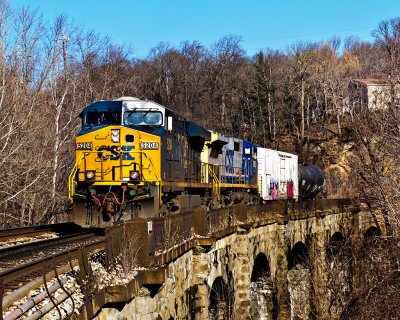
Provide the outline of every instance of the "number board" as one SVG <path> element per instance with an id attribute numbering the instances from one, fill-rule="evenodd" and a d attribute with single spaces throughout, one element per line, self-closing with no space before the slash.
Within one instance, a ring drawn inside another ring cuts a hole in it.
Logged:
<path id="1" fill-rule="evenodd" d="M 76 149 L 79 150 L 91 150 L 93 146 L 92 142 L 82 142 L 80 143 L 76 143 Z"/>
<path id="2" fill-rule="evenodd" d="M 143 149 L 152 150 L 159 149 L 159 143 L 157 142 L 142 142 L 140 143 L 140 147 L 143 151 Z"/>

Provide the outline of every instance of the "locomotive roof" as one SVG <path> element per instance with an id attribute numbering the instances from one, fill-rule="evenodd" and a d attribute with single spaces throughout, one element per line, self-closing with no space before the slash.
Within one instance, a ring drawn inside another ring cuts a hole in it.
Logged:
<path id="1" fill-rule="evenodd" d="M 178 114 L 169 108 L 150 100 L 144 100 L 134 97 L 128 97 L 125 96 L 111 100 L 100 100 L 86 106 L 82 111 L 80 115 L 87 110 L 92 108 L 100 111 L 115 110 L 121 109 L 125 106 L 129 110 L 130 108 L 134 108 L 147 109 L 154 108 L 167 110 L 177 116 L 180 117 Z"/>
<path id="2" fill-rule="evenodd" d="M 154 108 L 160 110 L 165 116 L 165 111 L 167 110 L 169 114 L 174 114 L 179 120 L 187 122 L 187 129 L 189 137 L 199 137 L 205 140 L 211 140 L 211 133 L 207 130 L 195 122 L 187 120 L 176 113 L 172 110 L 151 100 L 144 100 L 134 97 L 122 97 L 112 100 L 101 100 L 87 106 L 83 109 L 80 115 L 82 117 L 83 114 L 91 110 L 104 111 L 118 111 L 135 110 L 136 108 L 149 110 Z"/>

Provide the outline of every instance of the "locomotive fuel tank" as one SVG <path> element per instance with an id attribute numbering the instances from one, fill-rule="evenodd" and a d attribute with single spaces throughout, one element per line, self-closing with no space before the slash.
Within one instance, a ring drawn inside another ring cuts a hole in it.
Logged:
<path id="1" fill-rule="evenodd" d="M 316 196 L 322 189 L 325 182 L 325 177 L 321 169 L 316 166 L 311 164 L 306 166 L 298 165 L 299 179 L 299 193 L 301 198 L 306 199 L 310 199 Z"/>

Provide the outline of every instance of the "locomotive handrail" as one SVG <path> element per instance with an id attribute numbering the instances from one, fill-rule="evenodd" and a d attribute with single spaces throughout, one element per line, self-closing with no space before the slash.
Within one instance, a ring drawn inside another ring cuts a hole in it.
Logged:
<path id="1" fill-rule="evenodd" d="M 212 167 L 216 167 L 219 168 L 217 178 L 219 182 L 220 186 L 221 184 L 234 185 L 246 185 L 251 184 L 251 181 L 247 179 L 249 179 L 249 174 L 246 174 L 241 167 L 237 167 L 217 164 L 211 164 Z M 227 169 L 231 170 L 231 172 L 226 172 Z M 228 180 L 231 179 L 231 181 Z"/>
<path id="2" fill-rule="evenodd" d="M 73 202 L 73 197 L 75 193 L 75 176 L 78 169 L 78 166 L 84 157 L 84 152 L 81 152 L 79 156 L 76 160 L 73 168 L 72 169 L 68 179 L 68 196 L 71 202 Z"/>
<path id="3" fill-rule="evenodd" d="M 157 180 L 161 180 L 158 176 L 156 168 L 153 163 L 152 159 L 145 153 L 141 152 L 141 153 L 145 155 L 145 156 L 149 161 L 154 171 L 153 171 L 155 175 Z"/>
<path id="4" fill-rule="evenodd" d="M 213 193 L 217 195 L 218 197 L 220 194 L 220 181 L 216 174 L 215 173 L 212 165 L 209 165 L 208 168 L 209 168 L 209 172 L 212 177 L 214 182 L 213 185 Z"/>
<path id="5" fill-rule="evenodd" d="M 72 203 L 75 192 L 75 188 L 76 184 L 75 177 L 79 167 L 83 160 L 85 160 L 84 167 L 84 171 L 86 171 L 86 157 L 91 154 L 98 154 L 98 151 L 84 151 L 79 154 L 72 169 L 68 179 L 68 197 Z M 138 161 L 132 163 L 139 165 L 139 171 L 140 175 L 144 178 L 142 174 L 143 170 L 142 156 L 144 156 L 149 162 L 155 176 L 157 180 L 160 180 L 157 169 L 154 164 L 151 158 L 145 152 L 139 151 L 133 152 L 119 151 L 119 157 L 120 161 L 119 162 L 120 177 L 120 181 L 123 181 L 122 173 L 122 169 L 124 166 L 122 162 L 122 156 L 125 154 L 140 154 Z M 104 176 L 105 174 L 103 169 L 104 163 L 103 165 L 104 160 L 101 156 L 100 175 L 100 180 L 96 179 L 95 182 L 110 182 L 116 180 L 104 180 Z"/>

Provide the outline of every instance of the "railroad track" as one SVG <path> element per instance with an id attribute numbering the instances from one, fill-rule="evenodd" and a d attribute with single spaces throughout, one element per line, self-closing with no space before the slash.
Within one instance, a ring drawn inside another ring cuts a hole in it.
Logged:
<path id="1" fill-rule="evenodd" d="M 31 280 L 54 270 L 62 266 L 81 259 L 82 257 L 82 253 L 85 254 L 106 248 L 105 247 L 105 239 L 101 238 L 81 246 L 77 246 L 71 249 L 64 250 L 54 254 L 48 255 L 39 259 L 33 260 L 9 269 L 0 272 L 0 278 L 6 291 L 9 291 L 19 287 L 23 283 L 29 282 Z"/>
<path id="2" fill-rule="evenodd" d="M 64 223 L 62 224 L 48 225 L 29 227 L 6 229 L 0 230 L 0 239 L 5 239 L 9 240 L 23 236 L 30 237 L 32 241 L 0 248 L 0 282 L 2 285 L 1 291 L 8 292 L 13 290 L 30 281 L 36 277 L 41 276 L 62 266 L 69 264 L 74 260 L 82 260 L 82 251 L 85 255 L 92 251 L 105 248 L 104 229 L 85 229 L 72 223 Z M 59 236 L 52 238 L 41 240 L 37 240 L 37 236 L 47 232 L 54 232 Z"/>
<path id="3" fill-rule="evenodd" d="M 26 296 L 30 299 L 29 292 L 37 288 L 44 283 L 46 283 L 52 279 L 59 278 L 58 283 L 65 280 L 62 274 L 69 273 L 75 266 L 79 266 L 78 276 L 80 285 L 85 278 L 89 268 L 89 256 L 93 253 L 100 250 L 104 250 L 106 246 L 105 238 L 101 236 L 97 236 L 87 243 L 80 235 L 74 238 L 81 237 L 80 244 L 75 243 L 74 247 L 48 255 L 0 272 L 0 304 L 2 313 L 10 307 L 17 301 Z M 4 319 L 16 319 L 16 317 L 12 317 L 10 311 L 8 311 L 9 315 Z M 50 311 L 54 306 L 53 304 L 46 312 Z M 42 300 L 47 294 L 42 294 Z M 20 301 L 19 308 L 23 307 Z M 67 293 L 68 297 L 73 291 Z M 85 295 L 87 300 L 90 296 Z M 56 303 L 58 305 L 61 301 Z"/>
<path id="4" fill-rule="evenodd" d="M 30 238 L 28 237 L 36 238 L 47 233 L 54 233 L 60 235 L 65 235 L 79 232 L 83 229 L 81 227 L 73 223 L 59 223 L 61 224 L 43 225 L 33 226 L 12 228 L 0 229 L 0 243 L 5 243 L 10 242 L 17 241 L 18 238 Z"/>
<path id="5" fill-rule="evenodd" d="M 81 246 L 85 244 L 94 242 L 103 238 L 91 230 L 80 233 L 53 238 L 11 246 L 3 248 L 0 248 L 0 272 L 14 267 L 23 264 L 48 256 L 53 255 L 59 252 Z"/>
<path id="6" fill-rule="evenodd" d="M 58 283 L 67 281 L 65 276 L 71 272 L 74 267 L 79 267 L 78 271 L 72 274 L 81 285 L 85 279 L 88 272 L 90 272 L 89 261 L 91 254 L 100 250 L 104 250 L 106 246 L 105 238 L 100 229 L 81 229 L 78 233 L 7 247 L 0 249 L 0 300 L 1 312 L 4 316 L 3 309 L 9 315 L 4 319 L 15 319 L 12 314 L 20 312 L 9 308 L 15 303 L 26 297 L 30 298 L 29 293 L 45 283 L 49 287 L 48 283 L 57 279 Z M 18 302 L 21 308 L 23 302 Z M 45 293 L 42 298 L 48 297 Z M 68 295 L 73 294 L 71 290 Z"/>

